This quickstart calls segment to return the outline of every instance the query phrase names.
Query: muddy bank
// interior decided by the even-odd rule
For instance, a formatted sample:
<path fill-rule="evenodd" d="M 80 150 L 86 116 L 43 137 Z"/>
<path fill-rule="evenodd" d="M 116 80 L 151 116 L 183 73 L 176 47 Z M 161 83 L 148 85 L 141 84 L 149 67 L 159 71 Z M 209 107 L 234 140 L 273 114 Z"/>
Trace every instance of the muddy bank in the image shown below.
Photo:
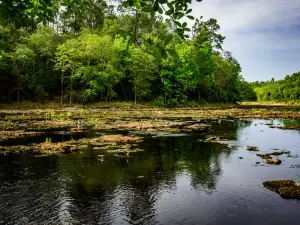
<path fill-rule="evenodd" d="M 5 141 L 10 139 L 14 139 L 22 137 L 34 136 L 42 134 L 40 133 L 42 132 L 37 132 L 21 130 L 1 130 L 0 133 L 0 141 Z"/>
<path fill-rule="evenodd" d="M 276 127 L 283 130 L 300 130 L 300 126 L 278 126 L 280 127 Z"/>
<path fill-rule="evenodd" d="M 232 107 L 205 107 L 196 109 L 190 108 L 177 108 L 171 109 L 163 108 L 120 108 L 81 108 L 77 107 L 57 109 L 5 110 L 0 110 L 0 140 L 4 148 L 6 147 L 3 141 L 11 140 L 29 136 L 47 135 L 48 132 L 59 131 L 78 133 L 88 130 L 98 130 L 104 133 L 111 131 L 119 134 L 123 132 L 136 132 L 140 135 L 156 132 L 201 134 L 211 134 L 214 130 L 215 123 L 218 126 L 223 123 L 246 124 L 250 122 L 246 118 L 300 118 L 300 113 L 288 110 L 283 111 L 276 108 Z M 126 142 L 103 140 L 103 137 L 95 137 L 99 139 L 76 140 L 76 143 L 95 144 L 103 143 L 124 144 L 124 149 L 132 149 L 133 143 Z M 63 152 L 58 147 L 52 146 L 52 151 L 50 145 L 44 151 Z M 207 140 L 207 142 L 219 142 L 220 140 L 214 136 Z M 78 148 L 73 146 L 64 148 L 71 152 Z M 249 146 L 248 150 L 257 152 L 257 148 Z M 29 149 L 25 146 L 24 149 Z"/>
<path fill-rule="evenodd" d="M 77 140 L 73 140 L 61 142 L 52 143 L 50 138 L 44 142 L 40 143 L 34 143 L 27 145 L 18 145 L 4 146 L 0 146 L 0 154 L 21 153 L 26 152 L 38 155 L 56 155 L 72 153 L 77 151 L 88 147 L 100 150 L 112 150 L 109 152 L 137 152 L 138 148 L 138 144 L 143 140 L 139 137 L 134 137 L 117 134 L 115 135 L 106 135 L 100 136 L 96 138 L 82 138 Z"/>

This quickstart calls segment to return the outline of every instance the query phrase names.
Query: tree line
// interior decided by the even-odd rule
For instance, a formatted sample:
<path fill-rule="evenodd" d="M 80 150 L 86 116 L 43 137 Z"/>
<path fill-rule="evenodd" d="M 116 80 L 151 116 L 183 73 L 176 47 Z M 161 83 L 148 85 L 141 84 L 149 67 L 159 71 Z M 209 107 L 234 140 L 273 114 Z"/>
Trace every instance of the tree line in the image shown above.
<path fill-rule="evenodd" d="M 299 102 L 300 96 L 300 72 L 296 72 L 298 73 L 294 73 L 291 75 L 286 75 L 285 78 L 277 81 L 275 81 L 273 77 L 270 81 L 262 82 L 254 82 L 250 84 L 253 88 L 256 94 L 259 101 L 277 101 L 288 102 Z"/>
<path fill-rule="evenodd" d="M 230 52 L 223 49 L 223 42 L 225 38 L 220 32 L 220 27 L 217 21 L 212 18 L 206 21 L 201 17 L 195 20 L 192 29 L 188 28 L 187 23 L 177 21 L 186 14 L 175 9 L 168 14 L 172 15 L 167 18 L 152 12 L 162 10 L 163 5 L 159 2 L 160 7 L 146 5 L 142 7 L 119 4 L 110 5 L 104 0 L 56 0 L 40 1 L 25 0 L 21 1 L 13 0 L 2 0 L 0 4 L 0 92 L 1 102 L 40 101 L 50 100 L 65 103 L 83 103 L 103 101 L 152 101 L 159 105 L 170 105 L 183 104 L 188 101 L 215 102 L 235 102 L 248 99 L 254 99 L 255 95 L 251 85 L 242 78 L 240 65 Z M 190 19 L 195 19 L 189 14 L 191 10 L 184 11 Z"/>

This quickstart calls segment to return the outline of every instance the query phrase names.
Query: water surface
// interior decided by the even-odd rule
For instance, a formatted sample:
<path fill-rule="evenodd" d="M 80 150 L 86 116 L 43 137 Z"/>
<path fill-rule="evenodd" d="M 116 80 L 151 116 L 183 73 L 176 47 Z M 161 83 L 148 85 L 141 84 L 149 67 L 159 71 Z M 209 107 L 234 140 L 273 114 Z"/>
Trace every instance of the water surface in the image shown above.
<path fill-rule="evenodd" d="M 278 125 L 299 123 L 299 121 L 279 120 L 252 120 L 247 123 L 220 122 L 213 125 L 213 132 L 209 134 L 229 139 L 230 146 L 214 143 L 203 142 L 205 135 L 158 135 L 154 137 L 145 137 L 140 147 L 146 151 L 134 153 L 130 158 L 120 158 L 108 153 L 102 159 L 100 150 L 88 149 L 71 155 L 42 157 L 36 157 L 25 154 L 0 156 L 0 224 L 178 224 L 185 225 L 194 224 L 251 225 L 255 224 L 274 225 L 286 223 L 298 224 L 300 217 L 300 205 L 298 201 L 282 199 L 279 195 L 264 189 L 261 185 L 262 181 L 277 179 L 297 179 L 300 169 L 290 166 L 300 164 L 298 156 L 300 152 L 300 132 L 293 130 L 282 130 L 275 128 L 269 128 L 268 124 Z M 254 153 L 246 150 L 247 145 L 257 146 L 261 152 L 270 152 L 276 149 L 289 150 L 294 157 L 280 156 L 283 163 L 278 166 L 271 166 L 266 164 Z"/>

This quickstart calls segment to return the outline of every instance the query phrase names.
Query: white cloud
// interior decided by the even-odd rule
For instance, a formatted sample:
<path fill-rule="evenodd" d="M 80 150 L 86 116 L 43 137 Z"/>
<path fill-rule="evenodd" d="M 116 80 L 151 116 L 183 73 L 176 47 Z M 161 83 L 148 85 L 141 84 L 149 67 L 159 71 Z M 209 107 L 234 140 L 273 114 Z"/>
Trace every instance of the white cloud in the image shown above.
<path fill-rule="evenodd" d="M 276 25 L 277 27 L 281 26 L 292 25 L 297 23 L 296 19 L 299 17 L 300 4 L 299 0 L 226 0 L 204 0 L 201 3 L 193 2 L 192 7 L 194 16 L 198 17 L 202 14 L 206 19 L 213 17 L 219 21 L 223 30 L 227 32 L 230 31 L 237 31 L 261 28 Z"/>
<path fill-rule="evenodd" d="M 221 31 L 226 37 L 224 45 L 226 49 L 232 51 L 239 61 L 244 69 L 244 75 L 247 80 L 260 79 L 269 79 L 274 76 L 277 77 L 282 77 L 289 73 L 294 72 L 300 69 L 300 64 L 292 57 L 300 55 L 300 1 L 298 0 L 204 0 L 200 3 L 195 1 L 192 5 L 193 11 L 193 16 L 198 17 L 202 15 L 204 19 L 208 19 L 212 17 L 217 19 L 221 27 Z M 298 25 L 299 32 L 295 27 Z M 189 21 L 190 25 L 194 22 Z M 275 57 L 274 54 L 280 54 Z"/>

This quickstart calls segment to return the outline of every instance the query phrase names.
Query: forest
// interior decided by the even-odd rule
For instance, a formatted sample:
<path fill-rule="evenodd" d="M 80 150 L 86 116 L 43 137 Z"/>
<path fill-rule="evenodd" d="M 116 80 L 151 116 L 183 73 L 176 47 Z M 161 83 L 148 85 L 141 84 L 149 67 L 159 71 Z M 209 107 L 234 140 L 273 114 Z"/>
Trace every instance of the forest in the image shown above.
<path fill-rule="evenodd" d="M 253 90 L 254 84 L 250 84 L 242 78 L 242 68 L 231 52 L 223 48 L 223 42 L 225 38 L 220 32 L 220 27 L 217 20 L 213 18 L 205 21 L 202 17 L 196 18 L 188 14 L 193 10 L 186 7 L 189 1 L 185 1 L 183 6 L 176 1 L 170 2 L 162 0 L 158 1 L 136 2 L 129 1 L 121 2 L 109 2 L 102 0 L 50 0 L 46 1 L 36 0 L 1 0 L 0 5 L 0 83 L 0 103 L 18 103 L 24 101 L 40 102 L 53 101 L 63 104 L 117 101 L 152 102 L 158 105 L 173 105 L 184 104 L 189 101 L 208 102 L 236 102 L 246 100 L 255 100 L 256 96 Z M 280 97 L 275 95 L 275 90 L 280 83 L 260 84 L 255 86 L 258 99 L 266 100 L 276 98 L 284 99 L 296 97 L 293 91 L 286 93 L 282 91 Z M 187 18 L 194 24 L 190 29 L 186 22 L 182 22 L 180 18 Z M 264 94 L 264 88 L 269 89 L 269 85 L 274 90 L 274 94 Z M 293 80 L 293 76 L 285 79 Z M 167 11 L 163 5 L 167 5 Z"/>
<path fill-rule="evenodd" d="M 286 75 L 285 78 L 277 81 L 274 80 L 274 78 L 269 81 L 263 82 L 254 82 L 250 84 L 253 88 L 257 96 L 258 101 L 265 101 L 286 102 L 299 102 L 300 94 L 300 72 L 296 72 L 298 73 L 294 73 L 291 75 Z"/>

